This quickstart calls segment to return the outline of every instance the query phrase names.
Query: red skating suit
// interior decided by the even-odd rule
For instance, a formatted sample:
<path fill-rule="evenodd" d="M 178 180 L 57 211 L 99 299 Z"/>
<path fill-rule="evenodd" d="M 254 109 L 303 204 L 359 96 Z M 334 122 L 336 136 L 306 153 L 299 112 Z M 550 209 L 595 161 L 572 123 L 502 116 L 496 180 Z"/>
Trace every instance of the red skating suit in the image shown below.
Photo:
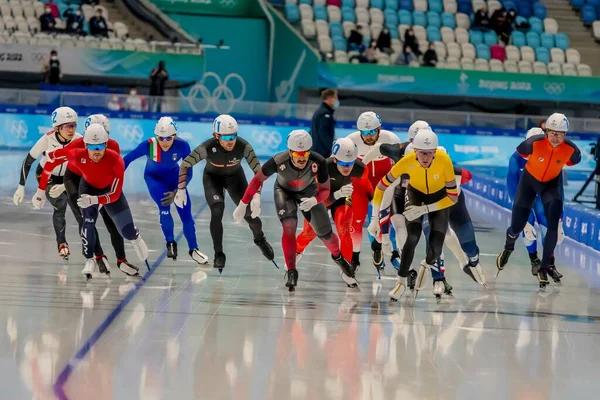
<path fill-rule="evenodd" d="M 363 227 L 368 210 L 368 204 L 372 199 L 366 192 L 359 190 L 355 186 L 352 198 L 352 205 L 354 218 L 351 231 L 354 252 L 359 252 L 361 247 Z M 381 179 L 387 174 L 394 164 L 390 158 L 380 155 L 366 166 L 366 172 L 369 180 L 374 189 Z M 364 143 L 359 130 L 347 136 L 358 146 L 358 159 L 362 160 L 372 147 Z M 377 143 L 388 144 L 397 144 L 401 143 L 400 139 L 395 133 L 381 129 Z"/>

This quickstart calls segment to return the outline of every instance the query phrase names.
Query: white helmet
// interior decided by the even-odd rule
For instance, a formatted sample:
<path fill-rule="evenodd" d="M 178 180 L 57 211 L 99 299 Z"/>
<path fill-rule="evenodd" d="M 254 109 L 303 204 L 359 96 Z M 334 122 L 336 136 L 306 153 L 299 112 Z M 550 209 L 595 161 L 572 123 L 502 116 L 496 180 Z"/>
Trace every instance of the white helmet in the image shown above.
<path fill-rule="evenodd" d="M 430 125 L 425 121 L 421 120 L 417 120 L 409 127 L 408 134 L 408 138 L 409 142 L 413 141 L 416 135 L 419 131 L 421 129 L 427 129 L 431 130 Z"/>
<path fill-rule="evenodd" d="M 174 120 L 170 117 L 161 117 L 157 123 L 154 130 L 154 135 L 161 137 L 167 137 L 172 136 L 177 134 L 177 127 Z"/>
<path fill-rule="evenodd" d="M 560 132 L 568 132 L 569 128 L 569 122 L 567 118 L 564 114 L 558 113 L 554 113 L 547 119 L 545 129 Z"/>
<path fill-rule="evenodd" d="M 528 139 L 532 136 L 539 135 L 544 135 L 544 131 L 540 128 L 539 127 L 535 127 L 530 129 L 529 129 L 526 134 L 526 139 Z"/>
<path fill-rule="evenodd" d="M 412 143 L 415 150 L 437 150 L 439 143 L 437 135 L 430 129 L 420 129 L 414 138 Z"/>
<path fill-rule="evenodd" d="M 231 116 L 226 114 L 222 114 L 215 119 L 213 123 L 213 132 L 222 135 L 226 135 L 237 134 L 238 130 L 238 125 L 236 120 Z"/>
<path fill-rule="evenodd" d="M 360 131 L 368 131 L 373 130 L 381 126 L 381 118 L 375 112 L 369 111 L 361 114 L 357 121 L 357 129 Z"/>
<path fill-rule="evenodd" d="M 84 144 L 100 144 L 108 142 L 109 137 L 108 133 L 101 124 L 93 123 L 86 128 L 84 135 Z"/>
<path fill-rule="evenodd" d="M 68 107 L 59 107 L 53 112 L 51 116 L 52 120 L 52 127 L 56 127 L 60 126 L 64 124 L 76 122 L 78 117 L 76 112 L 72 108 Z"/>
<path fill-rule="evenodd" d="M 294 130 L 288 135 L 287 142 L 287 146 L 289 150 L 294 151 L 307 151 L 311 149 L 312 145 L 312 138 L 308 132 L 304 130 Z"/>
<path fill-rule="evenodd" d="M 358 148 L 354 142 L 349 138 L 345 137 L 336 140 L 332 148 L 332 155 L 339 161 L 347 163 L 355 161 L 358 155 Z"/>
<path fill-rule="evenodd" d="M 101 124 L 108 133 L 110 133 L 110 124 L 109 120 L 105 115 L 101 114 L 95 114 L 88 116 L 88 117 L 85 121 L 84 125 L 84 129 L 87 129 L 91 124 L 96 123 Z"/>

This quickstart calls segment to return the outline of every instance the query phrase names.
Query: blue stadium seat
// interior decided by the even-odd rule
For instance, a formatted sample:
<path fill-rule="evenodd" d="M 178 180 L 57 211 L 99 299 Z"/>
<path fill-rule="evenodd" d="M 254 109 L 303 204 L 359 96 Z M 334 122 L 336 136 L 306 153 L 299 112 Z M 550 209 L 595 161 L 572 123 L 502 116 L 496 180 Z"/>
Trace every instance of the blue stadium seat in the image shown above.
<path fill-rule="evenodd" d="M 384 14 L 385 22 L 386 26 L 391 26 L 396 27 L 398 24 L 398 17 L 396 11 L 389 9 L 385 9 Z"/>
<path fill-rule="evenodd" d="M 369 47 L 370 44 L 372 39 L 370 37 L 366 37 L 366 35 L 363 39 L 363 43 L 365 47 Z"/>
<path fill-rule="evenodd" d="M 428 13 L 427 11 L 427 20 L 428 26 L 430 26 L 441 27 L 442 23 L 440 16 L 441 15 L 436 12 L 429 11 Z"/>
<path fill-rule="evenodd" d="M 535 49 L 536 56 L 536 60 L 544 63 L 547 64 L 550 62 L 550 50 L 544 47 L 539 47 Z"/>
<path fill-rule="evenodd" d="M 518 5 L 518 14 L 521 15 L 526 18 L 533 16 L 533 8 L 532 4 L 521 0 Z"/>
<path fill-rule="evenodd" d="M 343 38 L 335 37 L 337 38 L 333 38 L 333 42 L 334 50 L 337 50 L 346 51 L 347 47 L 347 43 L 345 39 Z"/>
<path fill-rule="evenodd" d="M 519 48 L 525 46 L 526 44 L 526 39 L 525 34 L 519 31 L 513 31 L 511 35 L 512 43 L 515 46 Z"/>
<path fill-rule="evenodd" d="M 484 33 L 484 43 L 488 46 L 490 46 L 498 44 L 498 40 L 497 35 L 494 31 L 489 31 Z"/>
<path fill-rule="evenodd" d="M 585 0 L 571 0 L 571 6 L 577 9 L 581 9 L 585 4 Z"/>
<path fill-rule="evenodd" d="M 547 10 L 545 5 L 541 3 L 538 2 L 533 5 L 533 9 L 534 15 L 542 20 L 546 18 L 547 14 Z"/>
<path fill-rule="evenodd" d="M 312 1 L 310 0 L 299 0 L 299 4 L 307 4 L 311 5 L 312 3 Z"/>
<path fill-rule="evenodd" d="M 352 22 L 356 22 L 356 17 L 355 13 L 354 8 L 349 8 L 343 7 L 342 10 L 342 19 L 345 23 L 347 21 Z"/>
<path fill-rule="evenodd" d="M 470 38 L 470 43 L 476 46 L 479 44 L 483 44 L 484 40 L 483 39 L 483 33 L 480 31 L 469 30 Z"/>
<path fill-rule="evenodd" d="M 528 21 L 531 26 L 531 31 L 541 34 L 544 32 L 544 28 L 542 20 L 535 16 L 528 19 L 530 20 Z"/>
<path fill-rule="evenodd" d="M 394 11 L 398 10 L 398 0 L 386 0 L 385 3 L 385 9 L 388 10 L 394 10 Z"/>
<path fill-rule="evenodd" d="M 316 20 L 323 20 L 327 21 L 328 18 L 327 13 L 325 6 L 321 5 L 314 5 L 313 8 L 315 19 Z"/>
<path fill-rule="evenodd" d="M 456 22 L 454 14 L 445 12 L 447 13 L 442 14 L 441 19 L 442 17 L 442 26 L 447 27 L 449 27 L 453 29 L 456 29 Z"/>
<path fill-rule="evenodd" d="M 413 23 L 414 25 L 427 26 L 427 21 L 425 13 L 421 11 L 414 11 L 413 14 Z"/>
<path fill-rule="evenodd" d="M 468 0 L 458 0 L 457 12 L 466 14 L 467 15 L 471 15 L 473 12 L 472 6 L 472 2 Z"/>
<path fill-rule="evenodd" d="M 442 0 L 429 0 L 428 3 L 428 10 L 434 12 L 439 13 L 443 12 L 443 9 Z"/>
<path fill-rule="evenodd" d="M 565 51 L 569 48 L 569 40 L 568 36 L 562 33 L 558 33 L 554 36 L 555 42 L 555 46 Z"/>
<path fill-rule="evenodd" d="M 432 26 L 428 26 L 427 29 L 427 38 L 429 42 L 442 41 L 441 34 L 439 27 Z"/>
<path fill-rule="evenodd" d="M 595 7 L 600 6 L 600 0 L 586 0 L 586 4 L 589 5 L 593 6 Z"/>
<path fill-rule="evenodd" d="M 344 35 L 342 26 L 339 22 L 335 21 L 331 21 L 329 25 L 331 37 L 343 37 Z"/>
<path fill-rule="evenodd" d="M 485 59 L 486 60 L 490 60 L 490 50 L 488 46 L 484 44 L 480 44 L 476 46 L 476 52 L 477 58 Z"/>
<path fill-rule="evenodd" d="M 596 19 L 596 11 L 594 7 L 589 5 L 585 5 L 582 9 L 582 19 L 585 26 L 591 26 L 592 24 Z"/>
<path fill-rule="evenodd" d="M 379 9 L 383 10 L 384 6 L 384 4 L 383 0 L 370 0 L 370 7 L 373 8 Z"/>
<path fill-rule="evenodd" d="M 398 8 L 409 11 L 413 11 L 414 7 L 413 2 L 412 0 L 400 0 L 399 5 L 401 6 Z"/>
<path fill-rule="evenodd" d="M 353 9 L 355 8 L 355 0 L 342 0 L 342 8 L 347 7 Z"/>
<path fill-rule="evenodd" d="M 292 22 L 296 22 L 300 21 L 300 14 L 298 5 L 289 3 L 285 5 L 285 14 L 288 21 Z"/>
<path fill-rule="evenodd" d="M 542 33 L 540 36 L 541 40 L 541 46 L 550 49 L 554 47 L 554 35 L 546 33 Z"/>
<path fill-rule="evenodd" d="M 538 34 L 530 31 L 526 34 L 527 44 L 529 46 L 533 48 L 536 48 L 541 46 L 541 42 L 540 38 Z"/>
<path fill-rule="evenodd" d="M 411 12 L 407 10 L 401 8 L 398 12 L 398 17 L 400 26 L 401 25 L 413 25 L 413 17 Z"/>
<path fill-rule="evenodd" d="M 518 12 L 519 11 L 517 5 L 514 1 L 510 0 L 507 0 L 503 2 L 505 9 L 508 10 L 513 9 Z M 526 19 L 525 16 L 522 16 L 522 17 Z"/>
<path fill-rule="evenodd" d="M 387 26 L 390 33 L 392 39 L 399 39 L 399 36 L 397 26 L 398 24 L 394 25 L 385 25 Z"/>

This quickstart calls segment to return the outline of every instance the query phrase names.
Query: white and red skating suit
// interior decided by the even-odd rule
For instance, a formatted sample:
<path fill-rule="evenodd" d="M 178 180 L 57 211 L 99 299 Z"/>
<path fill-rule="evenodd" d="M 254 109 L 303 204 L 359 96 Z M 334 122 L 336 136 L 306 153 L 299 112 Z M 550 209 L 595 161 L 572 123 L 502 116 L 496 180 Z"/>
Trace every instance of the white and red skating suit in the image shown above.
<path fill-rule="evenodd" d="M 352 197 L 353 218 L 354 216 L 351 232 L 354 252 L 359 252 L 361 248 L 363 227 L 368 210 L 368 205 L 371 200 L 371 196 L 355 187 Z M 394 164 L 393 160 L 387 157 L 381 155 L 365 166 L 365 171 L 373 188 L 375 188 L 381 179 L 387 174 Z M 354 142 L 358 148 L 358 159 L 361 160 L 368 153 L 372 146 L 364 143 L 359 130 L 347 136 Z M 395 133 L 381 129 L 377 143 L 388 144 L 397 144 L 401 143 L 400 139 Z"/>

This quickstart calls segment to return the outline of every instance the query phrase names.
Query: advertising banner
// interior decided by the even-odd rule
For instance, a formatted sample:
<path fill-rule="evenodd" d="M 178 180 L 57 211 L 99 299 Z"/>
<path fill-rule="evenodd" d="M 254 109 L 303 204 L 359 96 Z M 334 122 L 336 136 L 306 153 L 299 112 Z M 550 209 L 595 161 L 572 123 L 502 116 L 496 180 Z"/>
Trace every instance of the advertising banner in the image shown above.
<path fill-rule="evenodd" d="M 381 66 L 369 64 L 350 64 L 320 63 L 319 68 L 318 86 L 346 89 L 422 94 L 485 97 L 520 99 L 600 103 L 600 77 L 580 77 L 489 72 L 454 70 L 431 68 L 417 68 L 401 66 Z"/>
<path fill-rule="evenodd" d="M 205 14 L 229 16 L 250 17 L 262 16 L 262 11 L 257 0 L 149 0 L 158 6 L 161 11 L 166 12 L 177 12 L 189 14 L 207 15 Z"/>
<path fill-rule="evenodd" d="M 61 65 L 61 71 L 65 75 L 102 76 L 141 79 L 148 79 L 152 70 L 161 60 L 165 62 L 171 79 L 181 81 L 197 81 L 202 78 L 204 66 L 204 57 L 200 55 L 195 55 L 113 50 L 69 48 L 71 49 L 58 49 L 58 54 Z M 9 44 L 0 44 L 0 71 L 41 73 L 44 64 L 48 62 L 52 47 Z"/>

